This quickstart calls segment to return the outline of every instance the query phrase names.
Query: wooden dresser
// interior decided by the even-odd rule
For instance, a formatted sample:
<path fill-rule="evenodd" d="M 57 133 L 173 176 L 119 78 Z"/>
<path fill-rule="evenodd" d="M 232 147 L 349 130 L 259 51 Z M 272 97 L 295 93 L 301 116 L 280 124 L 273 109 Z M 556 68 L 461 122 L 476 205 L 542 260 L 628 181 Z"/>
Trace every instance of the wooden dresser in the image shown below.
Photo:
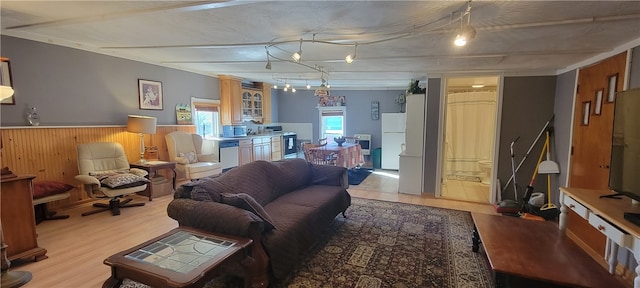
<path fill-rule="evenodd" d="M 39 247 L 37 241 L 37 236 L 33 202 L 33 186 L 32 181 L 36 176 L 26 175 L 1 180 L 0 198 L 1 206 L 1 217 L 2 231 L 5 243 L 8 246 L 6 251 L 8 260 L 34 257 L 36 262 L 47 258 L 45 249 Z"/>

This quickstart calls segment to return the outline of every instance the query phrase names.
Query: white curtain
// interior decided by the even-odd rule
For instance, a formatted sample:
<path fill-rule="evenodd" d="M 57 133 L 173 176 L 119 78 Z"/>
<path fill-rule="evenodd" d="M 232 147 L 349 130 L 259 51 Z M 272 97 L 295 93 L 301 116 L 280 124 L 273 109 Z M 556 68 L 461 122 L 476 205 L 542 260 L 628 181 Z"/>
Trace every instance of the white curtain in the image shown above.
<path fill-rule="evenodd" d="M 452 93 L 448 94 L 447 101 L 446 126 L 445 138 L 446 142 L 446 171 L 447 175 L 479 175 L 478 160 L 492 160 L 492 150 L 494 143 L 494 138 L 496 110 L 496 102 L 497 96 L 495 91 L 488 92 L 472 92 Z"/>

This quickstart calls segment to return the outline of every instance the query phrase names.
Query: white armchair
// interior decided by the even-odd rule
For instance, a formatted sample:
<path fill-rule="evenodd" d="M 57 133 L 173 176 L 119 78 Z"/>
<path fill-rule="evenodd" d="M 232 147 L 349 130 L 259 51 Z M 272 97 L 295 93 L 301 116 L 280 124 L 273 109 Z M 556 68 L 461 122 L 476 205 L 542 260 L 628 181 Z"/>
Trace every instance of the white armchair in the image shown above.
<path fill-rule="evenodd" d="M 203 140 L 200 135 L 187 133 L 182 131 L 175 131 L 165 135 L 170 161 L 176 162 L 176 169 L 187 179 L 194 180 L 206 177 L 218 175 L 222 173 L 222 165 L 214 161 L 215 156 L 211 154 L 202 154 L 202 146 Z"/>
<path fill-rule="evenodd" d="M 138 203 L 128 204 L 133 199 L 129 198 L 120 202 L 121 197 L 138 192 L 144 191 L 147 187 L 149 181 L 144 177 L 148 173 L 142 169 L 130 168 L 128 160 L 121 144 L 110 142 L 98 142 L 92 143 L 79 144 L 77 147 L 77 156 L 79 175 L 75 176 L 75 179 L 83 183 L 86 190 L 91 198 L 110 198 L 109 204 L 101 203 L 96 203 L 92 206 L 102 208 L 81 214 L 84 216 L 90 215 L 96 213 L 110 210 L 114 216 L 120 214 L 120 208 L 142 206 L 146 203 Z"/>

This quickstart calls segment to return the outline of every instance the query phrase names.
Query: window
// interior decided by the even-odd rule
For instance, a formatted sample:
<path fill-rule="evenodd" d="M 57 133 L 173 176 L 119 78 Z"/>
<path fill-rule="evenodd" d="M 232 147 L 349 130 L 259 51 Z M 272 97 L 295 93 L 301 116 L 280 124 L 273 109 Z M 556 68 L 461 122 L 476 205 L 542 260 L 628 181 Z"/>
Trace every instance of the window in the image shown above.
<path fill-rule="evenodd" d="M 346 132 L 346 111 L 345 107 L 319 107 L 320 127 L 320 131 L 319 140 L 326 137 L 329 143 L 334 142 L 333 138 L 335 137 L 344 136 Z"/>
<path fill-rule="evenodd" d="M 197 98 L 192 98 L 193 115 L 194 123 L 196 127 L 196 133 L 206 138 L 217 137 L 220 135 L 220 119 L 219 110 L 220 101 L 218 100 L 203 99 Z"/>

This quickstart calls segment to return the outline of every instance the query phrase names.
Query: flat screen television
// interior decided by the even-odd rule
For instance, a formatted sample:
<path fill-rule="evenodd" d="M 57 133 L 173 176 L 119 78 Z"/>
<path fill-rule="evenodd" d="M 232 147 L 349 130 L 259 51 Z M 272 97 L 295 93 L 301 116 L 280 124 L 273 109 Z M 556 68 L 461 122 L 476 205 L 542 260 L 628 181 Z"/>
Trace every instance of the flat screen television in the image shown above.
<path fill-rule="evenodd" d="M 609 188 L 615 192 L 629 197 L 640 202 L 640 88 L 621 92 L 616 94 L 615 101 L 612 144 L 609 175 Z"/>

